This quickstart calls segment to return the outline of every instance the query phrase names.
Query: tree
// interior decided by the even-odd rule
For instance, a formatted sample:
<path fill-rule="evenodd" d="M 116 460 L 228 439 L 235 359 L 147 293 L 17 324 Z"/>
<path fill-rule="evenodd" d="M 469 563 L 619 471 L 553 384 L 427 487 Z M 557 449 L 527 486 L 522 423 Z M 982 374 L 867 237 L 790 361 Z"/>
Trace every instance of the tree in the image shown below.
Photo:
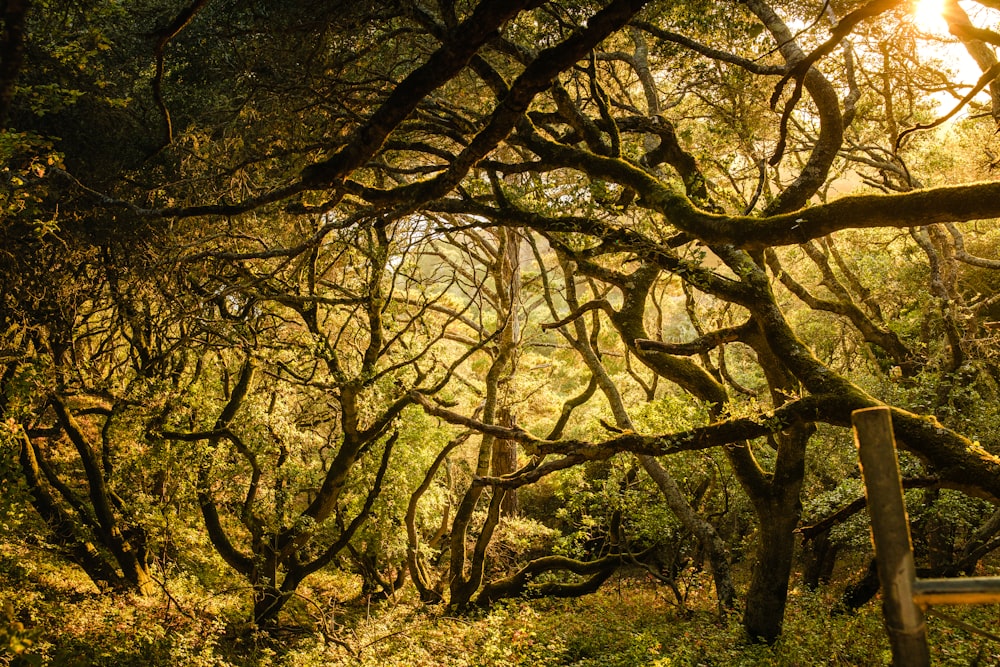
<path fill-rule="evenodd" d="M 900 441 L 937 485 L 1000 501 L 998 446 L 961 416 L 962 406 L 991 402 L 996 393 L 991 302 L 975 285 L 992 286 L 996 260 L 985 251 L 1000 204 L 993 181 L 927 186 L 942 169 L 923 142 L 936 110 L 919 99 L 928 85 L 950 91 L 991 116 L 962 121 L 971 129 L 990 123 L 996 107 L 975 97 L 995 79 L 993 48 L 1000 38 L 949 2 L 949 25 L 985 72 L 979 82 L 965 87 L 929 62 L 901 1 L 820 3 L 611 1 L 578 3 L 547 2 L 363 3 L 319 11 L 308 1 L 277 9 L 248 6 L 226 17 L 227 5 L 208 0 L 171 14 L 146 57 L 156 69 L 138 67 L 140 48 L 130 49 L 126 81 L 147 91 L 145 117 L 158 139 L 146 159 L 88 177 L 86 163 L 67 160 L 63 188 L 89 217 L 107 215 L 183 248 L 182 263 L 200 272 L 185 296 L 221 305 L 221 319 L 256 320 L 259 306 L 277 332 L 272 340 L 256 330 L 220 353 L 232 391 L 215 396 L 212 423 L 173 436 L 233 445 L 252 481 L 256 464 L 234 429 L 242 402 L 261 389 L 252 382 L 252 366 L 270 366 L 274 380 L 332 399 L 339 448 L 315 497 L 274 532 L 244 524 L 248 552 L 233 548 L 211 488 L 213 472 L 206 461 L 199 500 L 216 548 L 257 587 L 259 620 L 307 574 L 333 560 L 370 502 L 316 556 L 305 547 L 318 534 L 293 516 L 319 526 L 333 517 L 355 463 L 378 445 L 388 466 L 396 419 L 410 402 L 482 435 L 482 461 L 453 525 L 467 521 L 488 486 L 494 499 L 561 469 L 625 452 L 650 457 L 721 446 L 758 519 L 758 548 L 744 621 L 749 636 L 772 642 L 780 633 L 810 452 L 817 448 L 816 424 L 846 428 L 852 410 L 888 402 Z M 396 296 L 394 242 L 415 225 L 432 235 L 490 234 L 509 249 L 520 236 L 541 238 L 558 253 L 566 276 L 552 326 L 573 329 L 571 343 L 613 409 L 619 432 L 603 438 L 538 437 L 516 423 L 444 409 L 427 397 L 446 386 L 462 355 L 433 356 L 448 327 L 437 307 L 440 291 L 409 312 Z M 677 387 L 709 415 L 709 424 L 649 435 L 632 432 L 623 396 L 632 381 L 652 395 Z M 614 332 L 614 346 L 659 379 L 654 384 L 610 377 L 584 326 L 585 316 Z M 488 392 L 514 367 L 514 268 L 495 282 L 513 287 L 497 308 L 497 345 Z M 690 302 L 686 327 L 663 331 L 655 287 L 669 279 L 681 282 Z M 463 528 L 452 533 L 452 602 L 468 602 L 482 582 L 465 576 Z M 493 440 L 518 443 L 533 458 L 519 471 L 487 476 Z M 819 316 L 838 323 L 846 351 L 832 352 L 826 336 L 805 336 Z M 124 36 L 137 19 L 103 5 L 102 23 Z M 431 322 L 436 334 L 397 336 L 388 329 L 388 313 L 398 314 L 409 333 Z M 653 458 L 642 458 L 680 513 L 686 511 Z M 47 124 L 15 100 L 12 117 L 39 131 Z M 864 251 L 877 242 L 905 261 L 878 264 Z M 317 348 L 290 363 L 267 347 L 303 349 L 308 338 Z M 577 274 L 591 282 L 591 300 L 573 304 Z M 836 197 L 854 170 L 869 188 Z M 545 561 L 514 574 L 513 588 L 554 563 Z M 714 545 L 702 517 L 685 519 Z M 355 40 L 336 41 L 371 18 Z M 286 585 L 264 571 L 284 570 Z M 378 495 L 378 471 L 366 497 Z M 221 90 L 212 77 L 234 82 Z"/>

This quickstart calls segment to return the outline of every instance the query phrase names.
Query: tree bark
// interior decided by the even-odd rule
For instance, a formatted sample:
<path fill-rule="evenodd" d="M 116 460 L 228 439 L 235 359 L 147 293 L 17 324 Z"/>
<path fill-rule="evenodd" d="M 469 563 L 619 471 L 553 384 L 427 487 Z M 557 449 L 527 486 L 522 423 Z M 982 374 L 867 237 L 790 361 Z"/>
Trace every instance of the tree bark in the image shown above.
<path fill-rule="evenodd" d="M 723 612 L 735 608 L 736 590 L 732 578 L 727 545 L 712 525 L 698 514 L 687 500 L 677 483 L 664 467 L 653 457 L 640 455 L 638 458 L 644 469 L 663 494 L 667 504 L 685 527 L 693 533 L 703 547 L 709 560 L 716 589 L 719 611 Z"/>
<path fill-rule="evenodd" d="M 806 445 L 814 430 L 811 426 L 799 425 L 778 436 L 779 449 L 774 473 L 764 494 L 750 495 L 758 519 L 759 531 L 756 556 L 744 614 L 744 627 L 750 639 L 773 643 L 780 636 L 795 551 L 796 530 L 801 516 L 801 488 L 804 477 Z"/>
<path fill-rule="evenodd" d="M 80 566 L 99 589 L 127 590 L 129 585 L 119 572 L 109 563 L 93 543 L 79 535 L 80 524 L 62 509 L 44 486 L 34 448 L 27 435 L 22 430 L 18 436 L 19 444 L 19 459 L 24 477 L 31 499 L 31 503 L 51 531 L 51 538 L 55 544 L 67 550 L 70 560 Z"/>

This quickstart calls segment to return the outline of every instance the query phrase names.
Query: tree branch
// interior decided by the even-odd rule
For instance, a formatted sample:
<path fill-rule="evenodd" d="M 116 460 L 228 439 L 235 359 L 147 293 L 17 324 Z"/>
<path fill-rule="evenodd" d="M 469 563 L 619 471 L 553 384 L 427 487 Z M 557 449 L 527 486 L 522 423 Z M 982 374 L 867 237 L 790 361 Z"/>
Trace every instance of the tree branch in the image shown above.
<path fill-rule="evenodd" d="M 157 151 L 172 143 L 173 139 L 173 127 L 169 110 L 164 100 L 162 90 L 162 83 L 164 72 L 164 50 L 167 44 L 182 31 L 207 4 L 211 0 L 194 0 L 191 4 L 183 9 L 170 24 L 156 33 L 157 39 L 154 47 L 155 73 L 152 84 L 154 99 L 160 111 L 164 121 L 164 135 L 163 140 Z"/>

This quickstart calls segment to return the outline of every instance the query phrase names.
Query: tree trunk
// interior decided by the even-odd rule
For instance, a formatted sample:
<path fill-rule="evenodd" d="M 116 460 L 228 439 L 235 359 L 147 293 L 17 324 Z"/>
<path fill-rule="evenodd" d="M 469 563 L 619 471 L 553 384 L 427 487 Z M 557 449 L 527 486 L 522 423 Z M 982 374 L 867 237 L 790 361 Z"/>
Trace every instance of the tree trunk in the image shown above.
<path fill-rule="evenodd" d="M 778 638 L 781 632 L 789 581 L 792 569 L 796 537 L 795 532 L 801 516 L 800 492 L 804 476 L 806 445 L 815 428 L 799 425 L 776 437 L 778 447 L 774 473 L 765 485 L 766 491 L 751 496 L 759 526 L 757 552 L 744 617 L 744 626 L 750 640 L 772 643 Z"/>
<path fill-rule="evenodd" d="M 493 476 L 502 476 L 515 472 L 518 467 L 518 455 L 516 442 L 512 440 L 496 439 L 493 444 L 491 467 Z M 507 489 L 502 501 L 500 511 L 502 516 L 512 516 L 518 514 L 519 506 L 517 489 Z M 515 419 L 508 405 L 502 405 L 498 410 L 498 422 L 500 426 L 511 427 L 515 426 Z"/>
<path fill-rule="evenodd" d="M 252 616 L 254 624 L 259 628 L 273 623 L 281 609 L 291 596 L 301 579 L 298 572 L 285 572 L 283 581 L 279 579 L 278 552 L 269 546 L 266 539 L 255 543 L 252 561 L 253 568 L 248 577 L 253 589 L 253 609 Z"/>
<path fill-rule="evenodd" d="M 271 624 L 290 597 L 290 594 L 285 593 L 273 586 L 266 585 L 254 588 L 253 621 L 258 628 Z"/>
<path fill-rule="evenodd" d="M 496 423 L 503 426 L 513 427 L 516 420 L 512 410 L 511 382 L 517 367 L 521 338 L 520 297 L 521 293 L 520 234 L 517 229 L 502 229 L 496 231 L 498 242 L 498 254 L 494 274 L 499 310 L 498 315 L 506 318 L 500 337 L 498 361 L 505 365 L 501 369 L 504 374 L 497 378 L 497 392 Z M 491 469 L 494 476 L 506 475 L 517 470 L 518 457 L 516 441 L 498 439 L 493 442 Z M 516 487 L 507 489 L 500 508 L 501 516 L 511 516 L 518 512 L 518 496 Z"/>
<path fill-rule="evenodd" d="M 54 544 L 66 550 L 67 558 L 82 568 L 99 589 L 128 590 L 130 582 L 121 576 L 91 541 L 82 537 L 79 531 L 87 530 L 58 504 L 42 483 L 40 469 L 34 448 L 26 434 L 21 430 L 18 436 L 20 442 L 19 457 L 22 473 L 29 491 L 31 504 L 49 528 L 50 538 Z"/>
<path fill-rule="evenodd" d="M 731 575 L 728 551 L 725 543 L 711 524 L 698 514 L 684 496 L 676 482 L 654 457 L 647 456 L 638 456 L 639 460 L 643 467 L 660 489 L 668 505 L 684 526 L 694 534 L 704 548 L 709 560 L 716 589 L 719 609 L 720 613 L 734 608 L 736 594 Z"/>
<path fill-rule="evenodd" d="M 821 533 L 804 545 L 805 553 L 805 564 L 803 576 L 803 584 L 813 590 L 830 581 L 839 547 L 830 540 L 829 530 Z"/>
<path fill-rule="evenodd" d="M 136 549 L 124 539 L 119 539 L 115 545 L 113 552 L 116 560 L 124 573 L 126 579 L 140 595 L 152 595 L 155 591 L 155 583 L 150 575 L 148 561 L 145 556 L 145 549 Z"/>
<path fill-rule="evenodd" d="M 521 336 L 518 309 L 520 295 L 519 232 L 511 229 L 498 230 L 498 247 L 495 265 L 491 268 L 498 301 L 497 317 L 503 318 L 497 352 L 485 378 L 485 395 L 482 420 L 486 424 L 513 425 L 513 416 L 510 409 L 510 381 L 515 373 Z M 475 557 L 470 573 L 466 573 L 466 541 L 469 525 L 483 491 L 483 486 L 474 481 L 464 496 L 457 510 L 452 528 L 449 576 L 451 606 L 461 608 L 469 603 L 481 583 L 485 545 L 482 540 L 489 541 L 499 515 L 492 517 L 495 503 L 491 501 L 489 517 L 477 540 L 478 563 Z M 515 471 L 517 455 L 515 442 L 499 442 L 494 436 L 483 434 L 475 472 L 476 476 L 485 476 L 492 470 L 494 476 Z M 495 511 L 511 510 L 517 507 L 516 489 L 505 490 L 495 489 L 493 494 L 502 493 L 501 504 Z"/>
<path fill-rule="evenodd" d="M 791 503 L 788 494 L 782 494 L 769 504 L 769 511 L 762 513 L 758 511 L 760 526 L 756 557 L 744 615 L 744 626 L 750 639 L 772 643 L 778 638 L 781 632 L 794 553 L 795 536 L 794 532 L 799 520 L 798 496 Z"/>
<path fill-rule="evenodd" d="M 709 557 L 716 586 L 720 612 L 735 607 L 735 588 L 732 581 L 726 544 L 708 521 L 698 514 L 667 470 L 652 456 L 638 456 L 640 463 L 659 488 L 667 504 L 678 519 L 699 541 Z M 608 401 L 618 428 L 635 430 L 622 396 L 594 348 L 583 318 L 577 318 L 573 321 L 576 337 L 565 336 L 580 354 L 600 389 Z M 644 275 L 642 279 L 634 281 L 626 293 L 626 301 L 631 302 L 635 309 L 630 317 L 618 316 L 616 326 L 631 333 L 622 336 L 627 340 L 644 339 L 648 337 L 642 324 L 646 300 L 658 272 L 641 270 Z M 575 268 L 568 262 L 562 262 L 567 287 L 566 300 L 572 309 L 577 310 L 580 306 L 575 287 Z M 653 368 L 654 371 L 666 378 L 671 376 Z"/>

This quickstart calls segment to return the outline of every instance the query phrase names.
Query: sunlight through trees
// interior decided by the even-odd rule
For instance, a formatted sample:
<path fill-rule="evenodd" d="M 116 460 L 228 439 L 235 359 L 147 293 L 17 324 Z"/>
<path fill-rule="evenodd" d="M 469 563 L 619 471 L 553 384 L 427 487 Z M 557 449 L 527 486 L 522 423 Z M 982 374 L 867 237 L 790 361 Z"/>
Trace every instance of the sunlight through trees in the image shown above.
<path fill-rule="evenodd" d="M 4 590 L 13 654 L 59 657 L 55 631 L 10 590 L 47 586 L 11 564 L 31 552 L 90 582 L 85 596 L 217 624 L 216 642 L 280 641 L 293 627 L 321 634 L 327 650 L 357 657 L 370 646 L 347 632 L 402 605 L 469 617 L 522 600 L 578 598 L 620 583 L 651 586 L 681 619 L 698 609 L 738 628 L 745 653 L 786 650 L 788 609 L 825 595 L 857 610 L 877 594 L 850 421 L 852 411 L 884 404 L 892 409 L 920 568 L 939 577 L 992 569 L 1000 539 L 1000 253 L 1000 137 L 1000 4 L 988 0 L 838 1 L 484 0 L 422 2 L 10 0 L 0 16 L 0 424 Z"/>

